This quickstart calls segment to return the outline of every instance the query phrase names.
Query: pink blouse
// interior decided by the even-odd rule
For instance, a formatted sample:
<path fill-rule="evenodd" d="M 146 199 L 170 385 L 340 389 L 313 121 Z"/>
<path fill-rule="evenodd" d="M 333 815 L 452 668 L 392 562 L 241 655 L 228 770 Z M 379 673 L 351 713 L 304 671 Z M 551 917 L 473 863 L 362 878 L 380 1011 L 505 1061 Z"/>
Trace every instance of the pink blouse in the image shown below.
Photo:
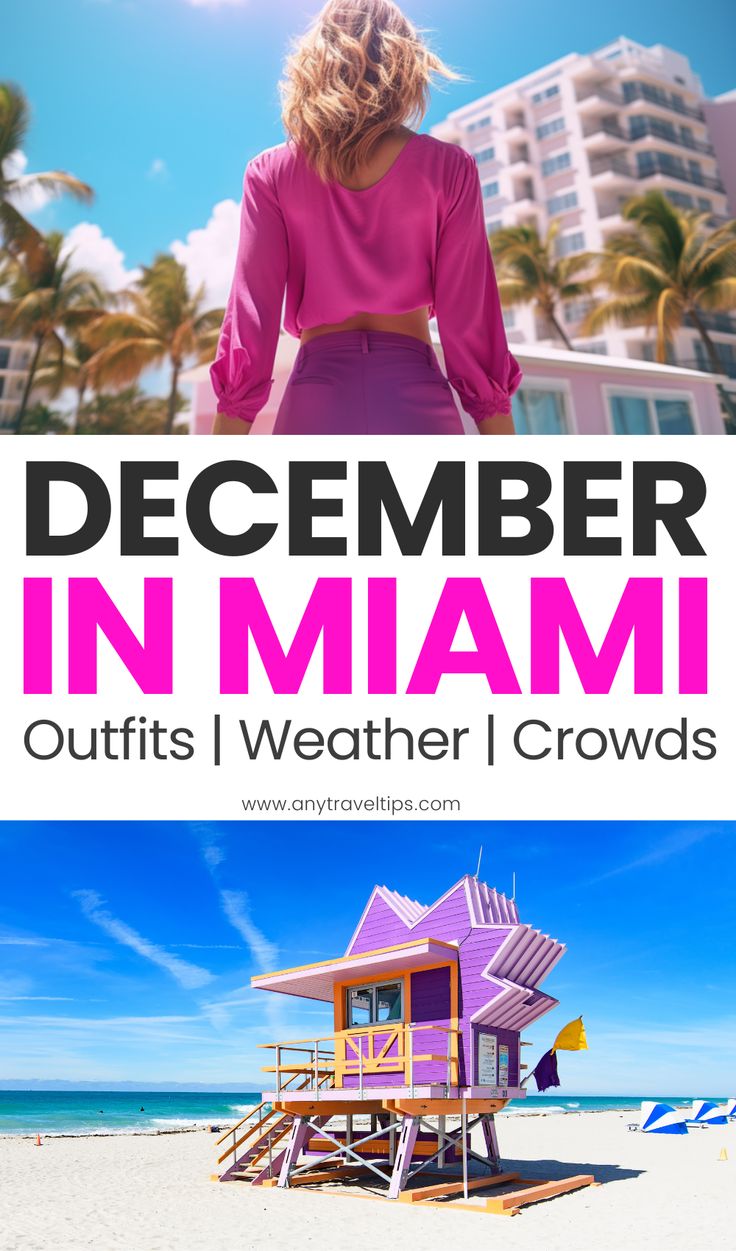
<path fill-rule="evenodd" d="M 509 352 L 486 230 L 477 164 L 469 152 L 425 134 L 412 135 L 385 176 L 363 191 L 321 181 L 289 142 L 268 150 L 250 161 L 245 171 L 237 259 L 215 359 L 210 372 L 219 412 L 251 422 L 268 399 L 283 306 L 285 330 L 297 338 L 305 328 L 338 323 L 359 313 L 402 314 L 426 306 L 437 319 L 448 379 L 459 395 L 463 408 L 477 421 L 510 411 L 510 398 L 522 379 L 518 363 Z"/>

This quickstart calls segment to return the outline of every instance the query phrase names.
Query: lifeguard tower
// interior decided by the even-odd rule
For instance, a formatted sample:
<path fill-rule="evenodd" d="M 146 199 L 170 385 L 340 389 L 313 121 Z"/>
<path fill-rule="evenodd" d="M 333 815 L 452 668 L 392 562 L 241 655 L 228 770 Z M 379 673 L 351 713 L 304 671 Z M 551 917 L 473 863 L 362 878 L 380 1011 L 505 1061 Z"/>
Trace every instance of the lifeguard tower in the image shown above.
<path fill-rule="evenodd" d="M 475 878 L 466 875 L 429 907 L 379 885 L 374 888 L 344 955 L 321 962 L 253 976 L 254 988 L 333 1004 L 334 1030 L 326 1037 L 265 1043 L 272 1055 L 270 1088 L 263 1093 L 263 1102 L 221 1138 L 221 1181 L 238 1180 L 283 1188 L 353 1178 L 373 1180 L 388 1198 L 411 1201 L 519 1180 L 519 1175 L 502 1173 L 494 1117 L 510 1100 L 523 1098 L 520 1032 L 558 1003 L 538 988 L 565 951 L 564 945 L 519 920 L 516 903 Z M 541 1198 L 594 1181 L 588 1177 L 545 1184 L 555 1188 Z M 435 1185 L 417 1188 L 417 1177 L 436 1173 Z"/>

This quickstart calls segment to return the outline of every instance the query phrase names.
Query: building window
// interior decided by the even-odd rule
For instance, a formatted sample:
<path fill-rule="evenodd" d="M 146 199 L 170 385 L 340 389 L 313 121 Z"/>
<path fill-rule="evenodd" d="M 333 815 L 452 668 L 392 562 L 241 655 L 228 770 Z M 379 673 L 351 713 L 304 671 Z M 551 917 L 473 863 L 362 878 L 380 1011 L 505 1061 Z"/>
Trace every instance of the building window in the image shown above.
<path fill-rule="evenodd" d="M 582 321 L 595 306 L 595 299 L 588 297 L 584 297 L 568 301 L 563 304 L 563 317 L 566 323 L 573 324 Z"/>
<path fill-rule="evenodd" d="M 517 434 L 552 435 L 560 435 L 569 433 L 568 408 L 566 396 L 563 390 L 544 385 L 529 385 L 523 384 L 512 398 L 512 410 Z"/>
<path fill-rule="evenodd" d="M 569 152 L 563 152 L 542 160 L 542 172 L 545 177 L 556 172 L 569 168 L 571 164 L 571 157 Z"/>
<path fill-rule="evenodd" d="M 575 351 L 596 355 L 608 355 L 608 347 L 605 341 L 587 341 L 580 343 L 575 344 Z"/>
<path fill-rule="evenodd" d="M 691 403 L 686 396 L 667 397 L 644 393 L 628 392 L 610 395 L 610 409 L 614 433 L 633 435 L 669 434 L 690 435 L 695 433 Z"/>
<path fill-rule="evenodd" d="M 495 148 L 491 146 L 476 150 L 473 155 L 477 164 L 481 164 L 495 159 Z"/>
<path fill-rule="evenodd" d="M 515 326 L 515 310 L 512 308 L 504 308 L 502 311 L 502 315 L 504 326 L 508 329 L 513 329 Z"/>
<path fill-rule="evenodd" d="M 2 398 L 4 391 L 5 382 L 5 378 L 0 376 L 0 398 Z"/>
<path fill-rule="evenodd" d="M 545 89 L 534 93 L 531 98 L 534 105 L 539 104 L 558 95 L 560 91 L 560 87 L 559 84 L 555 84 Z"/>
<path fill-rule="evenodd" d="M 536 136 L 540 140 L 566 129 L 565 117 L 559 116 L 536 127 Z"/>
<path fill-rule="evenodd" d="M 688 209 L 692 209 L 694 205 L 693 198 L 690 194 L 670 189 L 666 189 L 664 193 L 666 197 L 672 203 L 678 207 Z"/>
<path fill-rule="evenodd" d="M 468 133 L 472 133 L 482 128 L 489 126 L 491 122 L 491 117 L 488 115 L 470 122 L 467 126 Z"/>
<path fill-rule="evenodd" d="M 9 368 L 10 356 L 10 348 L 5 346 L 0 346 L 0 370 L 4 370 Z"/>
<path fill-rule="evenodd" d="M 702 184 L 704 180 L 702 168 L 699 161 L 692 159 L 688 159 L 688 168 L 690 175 L 690 181 L 696 184 Z"/>
<path fill-rule="evenodd" d="M 482 193 L 484 199 L 491 199 L 497 197 L 499 193 L 499 183 L 497 181 L 482 184 Z"/>
<path fill-rule="evenodd" d="M 722 368 L 722 372 L 726 373 L 729 377 L 736 378 L 736 346 L 732 343 L 720 341 L 716 345 Z M 696 338 L 693 343 L 694 357 L 694 367 L 707 372 L 714 372 L 710 360 L 701 339 Z"/>
<path fill-rule="evenodd" d="M 698 185 L 704 185 L 706 180 L 699 162 L 691 159 L 686 162 L 681 157 L 658 151 L 647 151 L 637 153 L 637 170 L 640 177 L 647 177 L 655 173 L 659 173 Z M 709 185 L 719 187 L 715 180 L 708 180 Z"/>
<path fill-rule="evenodd" d="M 501 219 L 495 219 L 487 223 L 487 233 L 491 235 L 502 229 L 504 224 Z"/>
<path fill-rule="evenodd" d="M 577 231 L 558 238 L 556 245 L 556 254 L 561 257 L 585 250 L 585 236 L 583 231 Z"/>
<path fill-rule="evenodd" d="M 577 206 L 578 202 L 577 193 L 574 191 L 562 193 L 547 200 L 547 209 L 550 215 L 556 215 Z"/>
<path fill-rule="evenodd" d="M 674 143 L 678 143 L 678 133 L 673 123 L 644 115 L 635 115 L 629 119 L 629 136 L 633 140 L 649 135 L 665 139 Z"/>
<path fill-rule="evenodd" d="M 403 1021 L 403 982 L 399 982 L 380 983 L 359 987 L 352 987 L 347 990 L 347 1028 L 358 1028 L 371 1025 Z"/>

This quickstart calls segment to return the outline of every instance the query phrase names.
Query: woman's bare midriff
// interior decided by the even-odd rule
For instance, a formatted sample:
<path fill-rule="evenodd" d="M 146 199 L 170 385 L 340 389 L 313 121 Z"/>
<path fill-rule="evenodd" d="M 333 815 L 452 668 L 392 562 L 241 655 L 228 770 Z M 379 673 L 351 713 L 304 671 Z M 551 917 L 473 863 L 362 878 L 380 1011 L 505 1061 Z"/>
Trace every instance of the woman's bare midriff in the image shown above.
<path fill-rule="evenodd" d="M 322 335 L 336 332 L 357 330 L 390 332 L 410 336 L 427 343 L 431 342 L 429 327 L 428 308 L 421 308 L 402 314 L 383 314 L 359 313 L 339 323 L 322 325 L 302 330 L 300 340 L 302 344 Z"/>

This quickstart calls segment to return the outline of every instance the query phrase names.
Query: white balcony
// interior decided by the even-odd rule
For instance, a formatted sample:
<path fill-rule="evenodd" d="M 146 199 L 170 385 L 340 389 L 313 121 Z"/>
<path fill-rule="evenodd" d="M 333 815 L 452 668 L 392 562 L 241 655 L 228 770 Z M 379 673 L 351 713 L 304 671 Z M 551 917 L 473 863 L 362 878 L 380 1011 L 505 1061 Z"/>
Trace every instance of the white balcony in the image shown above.
<path fill-rule="evenodd" d="M 612 108 L 623 108 L 625 103 L 622 94 L 608 86 L 596 84 L 580 92 L 577 97 L 576 102 L 578 111 L 583 117 L 602 112 L 610 112 Z"/>
<path fill-rule="evenodd" d="M 584 124 L 583 131 L 583 143 L 586 151 L 595 156 L 596 155 L 614 151 L 620 148 L 622 142 L 629 142 L 628 133 L 616 123 L 608 119 L 596 118 Z"/>
<path fill-rule="evenodd" d="M 617 152 L 589 158 L 591 180 L 595 188 L 601 188 L 617 186 L 624 186 L 629 187 L 633 190 L 639 178 L 624 153 Z"/>

